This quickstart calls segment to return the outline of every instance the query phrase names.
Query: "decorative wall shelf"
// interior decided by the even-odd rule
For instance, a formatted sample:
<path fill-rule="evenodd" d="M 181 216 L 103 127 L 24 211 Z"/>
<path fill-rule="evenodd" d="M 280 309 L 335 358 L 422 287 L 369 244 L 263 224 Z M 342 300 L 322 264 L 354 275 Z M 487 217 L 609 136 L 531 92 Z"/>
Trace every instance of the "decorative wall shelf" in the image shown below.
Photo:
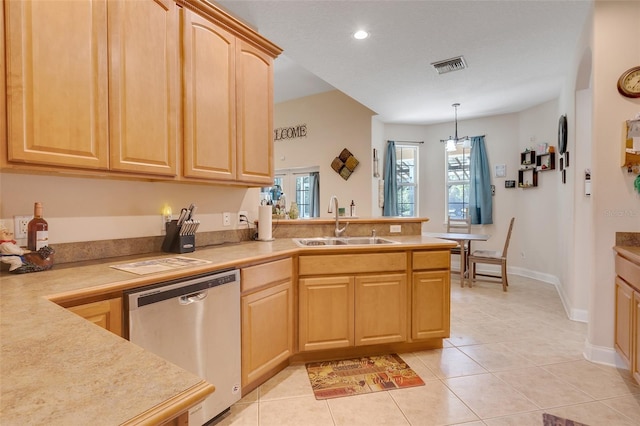
<path fill-rule="evenodd" d="M 520 153 L 520 168 L 518 172 L 518 188 L 528 188 L 537 187 L 536 152 L 531 150 Z"/>
<path fill-rule="evenodd" d="M 544 171 L 555 170 L 556 166 L 555 156 L 555 152 L 551 152 L 543 154 L 536 156 L 536 171 Z"/>

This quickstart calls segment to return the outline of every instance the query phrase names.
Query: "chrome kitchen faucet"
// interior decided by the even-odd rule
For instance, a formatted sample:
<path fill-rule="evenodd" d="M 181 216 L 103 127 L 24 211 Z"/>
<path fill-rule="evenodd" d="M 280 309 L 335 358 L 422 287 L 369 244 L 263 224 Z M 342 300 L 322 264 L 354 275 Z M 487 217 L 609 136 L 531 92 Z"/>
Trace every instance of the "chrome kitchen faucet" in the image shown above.
<path fill-rule="evenodd" d="M 335 228 L 334 233 L 335 237 L 340 237 L 345 231 L 349 223 L 347 222 L 343 228 L 339 228 L 339 205 L 337 197 L 334 195 L 332 195 L 329 204 L 328 209 L 328 213 L 333 213 L 333 209 L 335 209 Z"/>

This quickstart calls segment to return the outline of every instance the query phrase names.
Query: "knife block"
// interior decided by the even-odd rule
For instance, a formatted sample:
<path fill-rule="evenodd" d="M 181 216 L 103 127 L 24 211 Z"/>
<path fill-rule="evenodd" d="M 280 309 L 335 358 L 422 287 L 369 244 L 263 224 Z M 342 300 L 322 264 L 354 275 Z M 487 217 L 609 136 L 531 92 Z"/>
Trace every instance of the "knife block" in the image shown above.
<path fill-rule="evenodd" d="M 180 228 L 177 224 L 178 220 L 173 220 L 166 223 L 166 234 L 162 245 L 162 249 L 164 252 L 177 253 L 189 253 L 195 251 L 195 235 L 180 235 Z"/>

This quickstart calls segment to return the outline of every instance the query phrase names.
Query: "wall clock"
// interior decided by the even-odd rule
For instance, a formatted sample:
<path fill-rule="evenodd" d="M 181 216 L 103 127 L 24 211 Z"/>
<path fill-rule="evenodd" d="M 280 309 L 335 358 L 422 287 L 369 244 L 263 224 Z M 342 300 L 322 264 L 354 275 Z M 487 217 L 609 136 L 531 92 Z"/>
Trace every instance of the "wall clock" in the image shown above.
<path fill-rule="evenodd" d="M 558 129 L 558 149 L 560 156 L 566 152 L 567 144 L 567 122 L 566 115 L 562 115 L 559 120 Z"/>
<path fill-rule="evenodd" d="M 623 73 L 620 77 L 617 83 L 617 86 L 619 93 L 626 97 L 635 98 L 640 97 L 640 66 L 636 66 L 631 68 Z"/>

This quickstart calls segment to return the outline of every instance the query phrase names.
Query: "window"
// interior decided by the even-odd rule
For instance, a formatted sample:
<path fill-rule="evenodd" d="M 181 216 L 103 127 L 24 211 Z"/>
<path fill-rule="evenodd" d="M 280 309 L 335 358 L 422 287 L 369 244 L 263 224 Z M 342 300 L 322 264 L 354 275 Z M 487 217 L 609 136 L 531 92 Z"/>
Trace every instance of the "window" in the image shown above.
<path fill-rule="evenodd" d="M 319 171 L 319 167 L 312 167 L 314 168 L 294 169 L 276 170 L 274 180 L 274 186 L 262 188 L 261 193 L 261 197 L 271 200 L 278 200 L 283 194 L 286 198 L 287 212 L 290 207 L 290 203 L 294 201 L 297 203 L 299 211 L 299 218 L 305 218 L 312 217 L 311 205 L 312 195 L 312 182 L 311 173 Z"/>
<path fill-rule="evenodd" d="M 409 217 L 415 217 L 419 214 L 417 210 L 418 196 L 418 146 L 396 144 L 396 168 L 397 186 L 398 208 L 398 216 Z"/>
<path fill-rule="evenodd" d="M 299 175 L 295 175 L 296 199 L 299 211 L 299 216 L 303 218 L 311 217 L 311 213 L 310 209 L 311 205 L 311 179 L 309 173 Z"/>
<path fill-rule="evenodd" d="M 469 189 L 470 175 L 470 147 L 463 144 L 456 144 L 456 151 L 445 151 L 447 167 L 446 168 L 446 177 L 447 193 L 445 217 L 452 217 L 458 219 L 466 219 L 468 212 L 470 187 Z"/>

